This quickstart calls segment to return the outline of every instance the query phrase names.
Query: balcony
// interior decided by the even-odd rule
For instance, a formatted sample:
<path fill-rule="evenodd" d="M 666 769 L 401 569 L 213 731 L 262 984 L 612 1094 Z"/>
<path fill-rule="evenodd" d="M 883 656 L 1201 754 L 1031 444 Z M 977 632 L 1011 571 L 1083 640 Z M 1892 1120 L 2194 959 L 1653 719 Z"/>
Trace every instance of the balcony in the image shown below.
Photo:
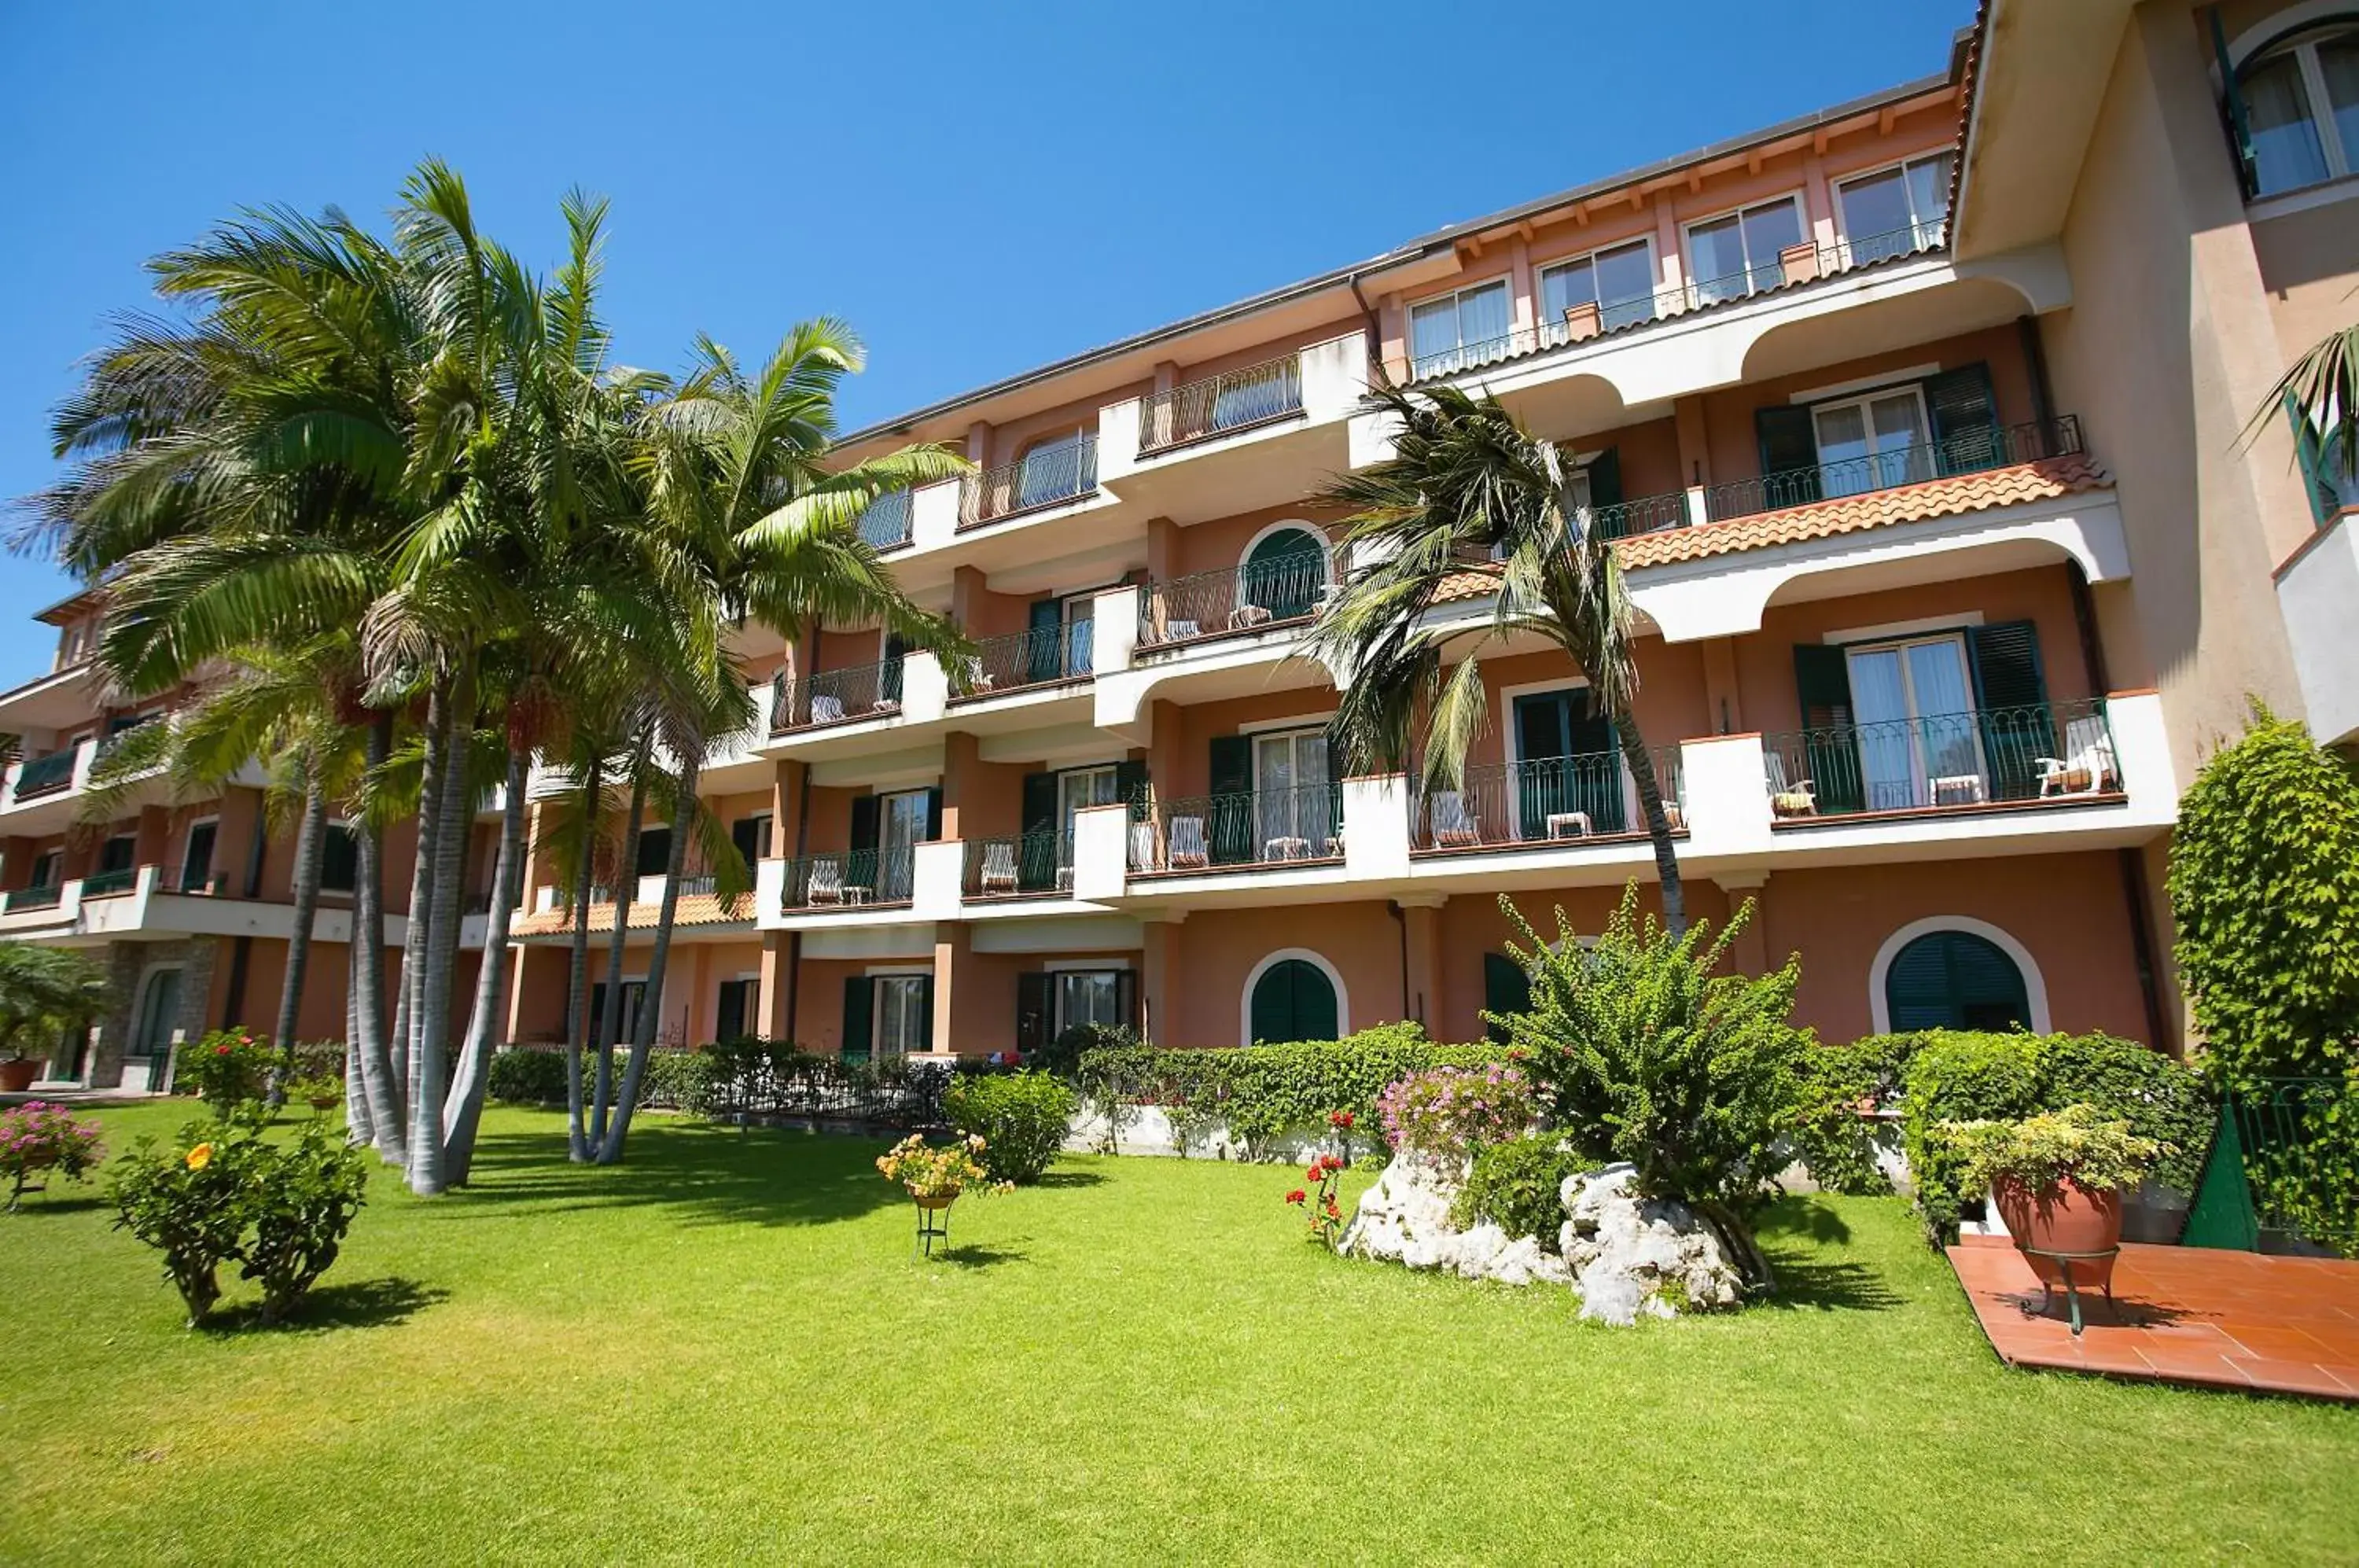
<path fill-rule="evenodd" d="M 1159 800 L 1150 806 L 1146 821 L 1132 823 L 1128 846 L 1129 870 L 1135 875 L 1190 875 L 1341 861 L 1344 855 L 1343 790 L 1337 783 L 1288 789 L 1262 789 Z"/>
<path fill-rule="evenodd" d="M 948 700 L 954 703 L 1091 678 L 1094 665 L 1094 619 L 1084 618 L 1011 635 L 982 639 L 966 666 L 963 681 L 956 681 Z"/>
<path fill-rule="evenodd" d="M 1074 839 L 1071 832 L 1038 831 L 1017 835 L 964 840 L 962 844 L 962 898 L 969 901 L 1071 894 Z"/>
<path fill-rule="evenodd" d="M 14 787 L 13 800 L 20 801 L 60 792 L 72 788 L 75 779 L 77 759 L 82 747 L 70 746 L 26 759 L 22 764 Z"/>
<path fill-rule="evenodd" d="M 901 713 L 904 686 L 904 660 L 894 659 L 875 664 L 826 671 L 797 681 L 788 681 L 782 673 L 772 683 L 770 728 L 773 735 L 861 720 L 896 716 Z"/>
<path fill-rule="evenodd" d="M 1805 285 L 1893 260 L 1942 251 L 1947 242 L 1947 223 L 1937 222 L 1880 234 L 1839 240 L 1830 245 L 1800 244 L 1780 252 L 1776 261 L 1722 277 L 1691 280 L 1653 293 L 1574 305 L 1559 317 L 1447 347 L 1386 357 L 1386 371 L 1395 382 L 1427 383 L 1600 338 L 1620 335 L 1769 292 Z"/>
<path fill-rule="evenodd" d="M 1766 779 L 1775 826 L 1781 831 L 1842 819 L 2115 802 L 2125 797 L 2125 782 L 2104 700 L 2095 699 L 1844 725 L 1762 736 Z"/>
<path fill-rule="evenodd" d="M 2342 510 L 2330 517 L 2274 573 L 2276 591 L 2311 732 L 2325 745 L 2346 745 L 2359 740 L 2359 511 Z"/>
<path fill-rule="evenodd" d="M 85 899 L 130 893 L 136 886 L 138 873 L 136 867 L 96 872 L 83 877 L 82 883 L 82 896 Z"/>
<path fill-rule="evenodd" d="M 1266 631 L 1308 623 L 1334 591 L 1327 556 L 1306 552 L 1222 570 L 1191 574 L 1147 585 L 1140 597 L 1137 646 L 1142 648 L 1164 648 L 1231 634 Z"/>
<path fill-rule="evenodd" d="M 1098 485 L 1098 436 L 1089 434 L 1044 447 L 1015 462 L 965 475 L 961 482 L 958 529 L 963 531 L 1094 495 Z"/>
<path fill-rule="evenodd" d="M 1300 414 L 1304 408 L 1300 356 L 1291 353 L 1261 364 L 1204 378 L 1139 399 L 1138 453 L 1144 458 L 1214 437 L 1246 430 L 1258 425 Z"/>
<path fill-rule="evenodd" d="M 904 489 L 879 496 L 864 510 L 857 522 L 856 530 L 861 539 L 880 552 L 897 550 L 910 544 L 913 537 L 913 492 Z"/>
<path fill-rule="evenodd" d="M 832 911 L 864 908 L 907 906 L 913 898 L 915 887 L 914 845 L 819 854 L 780 862 L 778 908 L 784 911 Z"/>
<path fill-rule="evenodd" d="M 53 909 L 60 903 L 65 890 L 61 883 L 50 883 L 12 890 L 0 898 L 0 912 L 16 913 L 22 911 Z"/>
<path fill-rule="evenodd" d="M 1465 768 L 1455 789 L 1418 787 L 1409 798 L 1411 854 L 1445 853 L 1647 836 L 1635 786 L 1618 751 Z M 1678 746 L 1661 748 L 1655 757 L 1658 782 L 1673 831 L 1687 827 Z"/>

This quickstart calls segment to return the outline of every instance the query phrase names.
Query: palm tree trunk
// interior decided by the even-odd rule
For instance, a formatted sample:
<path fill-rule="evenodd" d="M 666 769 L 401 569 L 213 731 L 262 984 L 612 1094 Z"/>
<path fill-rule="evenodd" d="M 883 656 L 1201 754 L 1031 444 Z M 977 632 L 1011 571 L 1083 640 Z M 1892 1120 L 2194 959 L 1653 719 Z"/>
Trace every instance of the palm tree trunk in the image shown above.
<path fill-rule="evenodd" d="M 419 1119 L 419 1054 L 416 1047 L 422 1012 L 420 998 L 425 971 L 425 936 L 430 925 L 440 816 L 441 780 L 445 772 L 447 685 L 439 680 L 429 692 L 425 725 L 412 883 L 406 919 L 408 924 L 392 1037 L 396 1083 L 401 1085 L 405 1152 L 401 1163 L 406 1165 Z"/>
<path fill-rule="evenodd" d="M 613 1119 L 599 1150 L 599 1164 L 614 1164 L 621 1159 L 660 1010 L 672 929 L 687 854 L 690 831 L 697 807 L 696 789 L 699 764 L 691 755 L 681 761 L 670 824 L 669 854 L 648 971 L 647 998 L 639 1013 L 625 1077 L 616 1097 Z"/>
<path fill-rule="evenodd" d="M 589 910 L 603 780 L 603 755 L 592 749 L 582 787 L 581 842 L 572 893 L 572 923 L 566 1022 L 569 1160 L 586 1163 L 592 1153 L 585 1126 L 582 1068 L 588 1021 L 585 1016 L 589 956 Z"/>
<path fill-rule="evenodd" d="M 462 1185 L 468 1180 L 492 1055 L 505 1020 L 511 911 L 519 899 L 526 844 L 524 799 L 530 751 L 512 736 L 509 744 L 502 825 L 473 1008 L 450 1096 L 443 1111 L 446 1181 Z"/>
<path fill-rule="evenodd" d="M 635 750 L 632 768 L 633 787 L 612 897 L 614 927 L 610 942 L 604 998 L 595 1042 L 595 1095 L 589 1138 L 594 1149 L 603 1147 L 605 1139 L 612 1083 L 612 1055 L 619 1036 L 622 1009 L 622 984 L 628 912 L 636 877 L 636 864 L 640 833 L 640 818 L 645 809 L 646 779 L 653 731 L 643 733 Z"/>
<path fill-rule="evenodd" d="M 1633 717 L 1625 712 L 1614 716 L 1614 728 L 1635 787 L 1655 855 L 1666 930 L 1675 938 L 1684 934 L 1687 927 L 1683 888 L 1676 855 L 1676 847 L 1653 758 Z"/>
<path fill-rule="evenodd" d="M 355 1026 L 349 1055 L 357 1065 L 376 1146 L 386 1162 L 398 1165 L 406 1156 L 404 1088 L 389 1053 L 386 1015 L 384 843 L 382 828 L 364 811 L 356 844 L 353 936 L 353 994 Z M 376 716 L 365 739 L 365 764 L 373 779 L 391 752 L 393 718 L 389 713 Z"/>
<path fill-rule="evenodd" d="M 473 715 L 473 681 L 463 670 L 442 702 L 445 737 L 437 806 L 431 891 L 422 964 L 423 980 L 417 992 L 412 1068 L 418 1086 L 411 1110 L 409 1186 L 419 1195 L 435 1195 L 445 1186 L 440 1112 L 445 1088 L 461 883 L 471 798 L 467 786 L 466 757 Z M 416 949 L 418 933 L 413 920 L 412 946 Z"/>
<path fill-rule="evenodd" d="M 327 801 L 315 758 L 307 761 L 306 798 L 298 833 L 293 871 L 293 920 L 273 1043 L 275 1056 L 265 1100 L 273 1109 L 284 1103 L 286 1082 L 291 1066 L 302 993 L 307 975 L 322 865 L 322 842 L 326 830 Z"/>
<path fill-rule="evenodd" d="M 374 1141 L 375 1128 L 361 1062 L 358 975 L 362 953 L 356 940 L 347 942 L 345 1066 L 345 1100 L 347 1144 L 354 1148 L 367 1146 Z M 355 911 L 355 927 L 359 918 Z"/>

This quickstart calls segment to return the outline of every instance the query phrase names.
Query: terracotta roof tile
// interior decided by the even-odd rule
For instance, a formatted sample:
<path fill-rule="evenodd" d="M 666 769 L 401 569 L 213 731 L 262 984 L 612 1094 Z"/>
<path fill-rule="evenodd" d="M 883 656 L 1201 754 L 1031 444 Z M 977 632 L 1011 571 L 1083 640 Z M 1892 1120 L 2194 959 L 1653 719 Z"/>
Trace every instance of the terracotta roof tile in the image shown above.
<path fill-rule="evenodd" d="M 1445 603 L 1490 596 L 1497 592 L 1502 570 L 1496 566 L 1474 565 L 1451 573 L 1444 578 L 1434 596 L 1434 603 Z"/>
<path fill-rule="evenodd" d="M 754 917 L 753 898 L 749 893 L 730 909 L 714 894 L 686 894 L 679 898 L 674 918 L 675 927 L 750 922 Z M 512 924 L 511 934 L 519 938 L 569 933 L 572 928 L 571 912 L 562 906 L 520 918 Z M 631 930 L 652 930 L 658 921 L 659 905 L 650 902 L 629 905 L 628 925 Z M 599 904 L 592 907 L 589 925 L 592 932 L 611 932 L 613 928 L 612 904 Z"/>

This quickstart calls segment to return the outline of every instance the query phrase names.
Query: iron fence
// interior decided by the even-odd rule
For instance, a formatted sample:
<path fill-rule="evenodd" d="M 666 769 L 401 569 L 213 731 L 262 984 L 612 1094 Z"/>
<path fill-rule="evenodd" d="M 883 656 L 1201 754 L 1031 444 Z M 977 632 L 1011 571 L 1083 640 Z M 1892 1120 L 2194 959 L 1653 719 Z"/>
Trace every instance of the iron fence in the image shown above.
<path fill-rule="evenodd" d="M 880 550 L 896 549 L 910 542 L 912 536 L 913 491 L 902 489 L 878 496 L 861 514 L 856 526 L 859 536 L 872 547 Z"/>
<path fill-rule="evenodd" d="M 1301 411 L 1302 404 L 1299 355 L 1291 353 L 1261 364 L 1226 372 L 1140 398 L 1138 451 L 1142 456 Z"/>
<path fill-rule="evenodd" d="M 1141 594 L 1138 642 L 1141 647 L 1160 647 L 1234 631 L 1247 631 L 1309 618 L 1330 598 L 1333 583 L 1326 553 L 1304 552 L 1232 568 L 1190 574 L 1147 585 Z"/>
<path fill-rule="evenodd" d="M 858 1061 L 804 1052 L 786 1043 L 750 1040 L 719 1043 L 704 1048 L 713 1059 L 707 1102 L 711 1116 L 726 1122 L 797 1121 L 842 1122 L 903 1130 L 930 1130 L 943 1127 L 942 1095 L 957 1072 L 950 1064 L 895 1058 Z"/>
<path fill-rule="evenodd" d="M 1620 753 L 1609 751 L 1465 768 L 1454 789 L 1419 783 L 1410 801 L 1412 847 L 1420 850 L 1468 849 L 1617 836 L 1647 831 L 1635 784 Z M 1661 747 L 1654 757 L 1658 785 L 1673 831 L 1687 828 L 1680 748 Z"/>
<path fill-rule="evenodd" d="M 773 680 L 771 728 L 774 734 L 894 715 L 901 711 L 905 663 L 897 659 L 828 671 L 794 681 L 786 680 L 783 672 Z"/>
<path fill-rule="evenodd" d="M 966 898 L 980 899 L 1071 891 L 1074 838 L 1069 831 L 1041 830 L 1020 834 L 965 840 L 962 854 L 962 892 Z"/>
<path fill-rule="evenodd" d="M 82 892 L 84 898 L 118 895 L 131 891 L 136 885 L 137 874 L 136 867 L 90 873 L 82 879 Z"/>
<path fill-rule="evenodd" d="M 1093 672 L 1094 620 L 1086 618 L 981 640 L 962 671 L 954 671 L 951 698 L 955 701 L 1000 694 L 1017 689 L 1089 678 Z"/>
<path fill-rule="evenodd" d="M 0 902 L 0 908 L 8 912 L 51 908 L 60 904 L 62 897 L 62 884 L 49 883 L 9 891 Z"/>
<path fill-rule="evenodd" d="M 906 903 L 912 898 L 914 887 L 914 848 L 907 844 L 812 855 L 783 862 L 781 908 L 788 910 L 840 909 Z"/>
<path fill-rule="evenodd" d="M 960 528 L 973 528 L 1036 508 L 1072 500 L 1094 492 L 1097 487 L 1097 437 L 1088 434 L 1043 447 L 1013 463 L 967 474 L 961 481 Z"/>
<path fill-rule="evenodd" d="M 1489 337 L 1420 354 L 1391 357 L 1385 367 L 1394 380 L 1424 381 L 1453 376 L 1529 354 L 1623 332 L 1773 289 L 1843 274 L 1869 265 L 1943 248 L 1947 242 L 1947 223 L 1937 221 L 1876 234 L 1841 239 L 1827 245 L 1797 245 L 1753 267 L 1711 278 L 1687 280 L 1669 289 L 1571 307 L 1560 316 Z"/>
<path fill-rule="evenodd" d="M 1958 474 L 2076 453 L 2083 451 L 2077 416 L 2068 415 L 2010 426 L 1987 426 L 1939 441 L 1910 444 L 1875 454 L 1712 485 L 1704 491 L 1704 520 L 1718 520 L 1881 491 Z"/>
<path fill-rule="evenodd" d="M 2359 1181 L 2354 1181 L 2354 1167 L 2359 1167 L 2359 1103 L 2344 1082 L 2330 1079 L 2267 1080 L 2229 1095 L 2255 1214 L 2262 1230 L 2359 1256 Z"/>
<path fill-rule="evenodd" d="M 15 789 L 15 798 L 21 800 L 68 788 L 72 780 L 77 747 L 70 747 L 28 758 L 22 764 Z"/>
<path fill-rule="evenodd" d="M 1231 792 L 1157 801 L 1130 829 L 1130 869 L 1139 872 L 1188 872 L 1338 859 L 1344 854 L 1341 785 L 1324 783 L 1299 788 Z"/>
<path fill-rule="evenodd" d="M 1865 813 L 1971 808 L 2000 803 L 2108 797 L 2124 788 L 2104 700 L 2089 699 L 1845 724 L 1763 736 L 1766 779 L 1774 814 L 1782 821 Z"/>

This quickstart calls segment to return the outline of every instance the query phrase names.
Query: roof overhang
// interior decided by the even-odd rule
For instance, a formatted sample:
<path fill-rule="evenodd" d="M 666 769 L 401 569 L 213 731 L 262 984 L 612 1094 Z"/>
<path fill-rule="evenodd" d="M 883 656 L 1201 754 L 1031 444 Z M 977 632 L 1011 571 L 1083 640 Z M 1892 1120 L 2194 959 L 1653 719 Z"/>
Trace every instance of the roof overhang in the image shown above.
<path fill-rule="evenodd" d="M 1973 44 L 1969 106 L 1951 234 L 1953 253 L 1960 260 L 2013 251 L 2053 238 L 2061 232 L 2135 0 L 1985 0 Z"/>

